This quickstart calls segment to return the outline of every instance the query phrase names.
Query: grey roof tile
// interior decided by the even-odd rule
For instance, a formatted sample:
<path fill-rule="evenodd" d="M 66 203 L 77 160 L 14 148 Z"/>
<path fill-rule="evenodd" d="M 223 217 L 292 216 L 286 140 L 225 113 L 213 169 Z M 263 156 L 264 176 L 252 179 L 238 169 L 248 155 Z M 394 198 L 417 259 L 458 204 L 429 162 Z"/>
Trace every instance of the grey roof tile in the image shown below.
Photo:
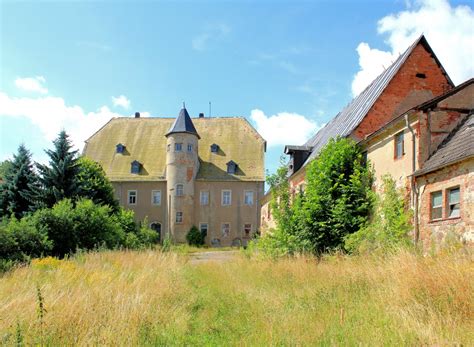
<path fill-rule="evenodd" d="M 188 133 L 193 134 L 200 138 L 199 134 L 198 134 L 190 117 L 186 109 L 186 108 L 183 107 L 180 112 L 178 116 L 169 130 L 165 135 L 165 136 L 169 136 L 170 134 L 177 133 Z"/>

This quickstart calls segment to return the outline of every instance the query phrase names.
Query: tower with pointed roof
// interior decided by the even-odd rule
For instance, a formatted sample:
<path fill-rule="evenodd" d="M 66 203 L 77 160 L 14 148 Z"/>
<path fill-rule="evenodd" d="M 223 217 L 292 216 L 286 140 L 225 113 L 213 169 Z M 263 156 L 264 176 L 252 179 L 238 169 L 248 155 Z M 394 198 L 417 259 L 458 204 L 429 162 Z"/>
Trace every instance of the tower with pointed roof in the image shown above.
<path fill-rule="evenodd" d="M 167 140 L 166 144 L 166 167 L 167 193 L 169 208 L 169 234 L 173 241 L 178 242 L 186 242 L 186 234 L 194 224 L 193 216 L 195 189 L 195 182 L 196 176 L 199 170 L 198 147 L 198 142 L 200 137 L 184 105 L 169 131 L 165 135 Z"/>

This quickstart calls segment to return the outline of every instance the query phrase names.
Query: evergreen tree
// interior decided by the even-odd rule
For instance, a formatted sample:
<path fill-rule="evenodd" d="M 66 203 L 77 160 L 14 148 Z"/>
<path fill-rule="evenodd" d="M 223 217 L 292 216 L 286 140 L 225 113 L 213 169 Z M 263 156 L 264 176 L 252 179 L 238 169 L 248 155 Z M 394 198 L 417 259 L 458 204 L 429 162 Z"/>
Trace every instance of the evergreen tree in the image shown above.
<path fill-rule="evenodd" d="M 35 204 L 34 199 L 38 190 L 38 178 L 35 172 L 31 158 L 31 154 L 24 145 L 19 145 L 18 152 L 7 166 L 3 176 L 4 181 L 0 187 L 0 207 L 2 215 L 9 215 L 14 214 L 18 219 L 26 213 L 32 210 Z"/>
<path fill-rule="evenodd" d="M 118 202 L 115 198 L 113 188 L 102 167 L 97 162 L 85 157 L 81 157 L 78 162 L 79 166 L 78 180 L 79 188 L 79 196 L 90 199 L 97 204 L 110 206 L 114 212 L 118 211 L 119 206 Z"/>
<path fill-rule="evenodd" d="M 77 176 L 80 170 L 76 150 L 72 150 L 72 146 L 68 136 L 64 130 L 59 133 L 57 140 L 53 140 L 54 150 L 45 150 L 50 159 L 49 165 L 37 165 L 41 175 L 40 179 L 42 187 L 41 196 L 41 203 L 49 207 L 53 206 L 57 202 L 66 198 L 76 199 L 79 193 L 79 188 Z"/>

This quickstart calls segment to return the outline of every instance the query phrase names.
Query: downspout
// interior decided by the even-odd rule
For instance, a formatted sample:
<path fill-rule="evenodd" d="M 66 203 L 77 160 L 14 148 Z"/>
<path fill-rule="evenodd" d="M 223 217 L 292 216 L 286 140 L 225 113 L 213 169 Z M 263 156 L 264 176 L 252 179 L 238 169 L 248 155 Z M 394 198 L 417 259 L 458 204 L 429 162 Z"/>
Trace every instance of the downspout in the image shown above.
<path fill-rule="evenodd" d="M 416 170 L 416 135 L 413 128 L 411 126 L 408 119 L 408 114 L 405 114 L 405 119 L 406 125 L 410 132 L 412 136 L 412 169 L 411 180 L 412 202 L 414 210 L 414 240 L 415 246 L 418 242 L 419 238 L 418 211 L 418 193 L 416 184 L 416 180 L 414 174 Z"/>

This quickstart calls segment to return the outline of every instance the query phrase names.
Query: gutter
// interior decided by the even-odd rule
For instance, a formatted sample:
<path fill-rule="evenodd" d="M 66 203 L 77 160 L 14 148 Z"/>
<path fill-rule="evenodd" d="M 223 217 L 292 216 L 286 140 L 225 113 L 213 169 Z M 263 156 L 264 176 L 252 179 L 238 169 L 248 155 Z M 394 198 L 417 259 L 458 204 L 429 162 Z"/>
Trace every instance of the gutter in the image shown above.
<path fill-rule="evenodd" d="M 412 136 L 412 175 L 410 175 L 412 197 L 411 197 L 414 210 L 414 240 L 415 246 L 418 242 L 419 238 L 419 232 L 418 209 L 418 188 L 416 184 L 416 179 L 414 175 L 416 168 L 416 135 L 413 128 L 411 126 L 408 119 L 408 112 L 405 116 L 405 121 L 406 125 L 410 132 Z"/>

